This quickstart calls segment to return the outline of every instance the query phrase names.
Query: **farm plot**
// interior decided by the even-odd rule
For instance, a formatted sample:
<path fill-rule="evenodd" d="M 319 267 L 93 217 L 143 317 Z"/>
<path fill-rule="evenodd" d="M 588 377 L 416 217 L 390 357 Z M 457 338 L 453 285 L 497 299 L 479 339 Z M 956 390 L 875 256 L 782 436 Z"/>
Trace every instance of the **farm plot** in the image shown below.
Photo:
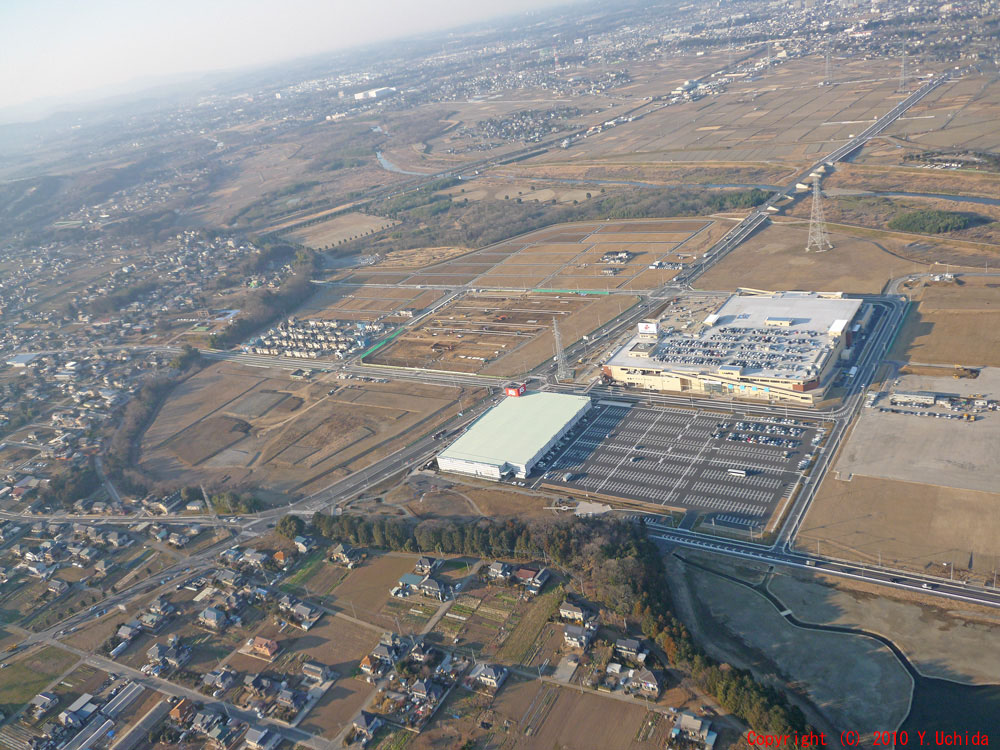
<path fill-rule="evenodd" d="M 380 624 L 390 628 L 394 626 L 392 618 L 381 614 L 390 597 L 390 592 L 397 584 L 402 575 L 413 571 L 416 557 L 400 556 L 388 554 L 372 557 L 358 568 L 351 571 L 346 578 L 337 588 L 336 609 L 366 621 Z"/>
<path fill-rule="evenodd" d="M 244 368 L 220 363 L 187 380 L 178 394 L 171 397 L 160 411 L 144 442 L 142 464 L 147 471 L 162 479 L 238 486 L 251 482 L 276 492 L 295 493 L 326 485 L 348 472 L 367 465 L 412 437 L 414 431 L 430 430 L 483 395 L 481 389 L 413 384 L 298 381 L 279 377 L 244 378 L 239 392 L 214 388 L 220 371 L 241 378 Z"/>
<path fill-rule="evenodd" d="M 0 709 L 8 716 L 22 708 L 30 699 L 43 690 L 54 679 L 78 661 L 76 655 L 57 647 L 47 646 L 11 662 L 4 670 L 0 671 Z"/>
<path fill-rule="evenodd" d="M 297 229 L 284 235 L 288 239 L 313 249 L 324 249 L 359 237 L 371 235 L 394 226 L 399 221 L 376 216 L 371 216 L 357 212 L 351 212 Z"/>
<path fill-rule="evenodd" d="M 529 370 L 552 355 L 552 320 L 558 318 L 564 342 L 570 343 L 607 322 L 633 304 L 637 298 L 619 294 L 613 298 L 555 294 L 514 294 L 509 296 L 468 294 L 447 305 L 367 358 L 370 363 L 496 375 L 509 375 Z"/>

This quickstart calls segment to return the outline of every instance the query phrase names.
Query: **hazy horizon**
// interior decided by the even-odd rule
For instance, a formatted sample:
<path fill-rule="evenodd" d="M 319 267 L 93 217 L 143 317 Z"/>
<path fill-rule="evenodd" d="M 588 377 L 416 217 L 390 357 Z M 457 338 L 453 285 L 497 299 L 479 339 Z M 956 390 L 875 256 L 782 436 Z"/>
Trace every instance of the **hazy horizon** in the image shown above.
<path fill-rule="evenodd" d="M 440 31 L 523 12 L 550 8 L 573 0 L 512 0 L 501 5 L 482 1 L 426 0 L 419 4 L 397 0 L 370 0 L 365 5 L 317 0 L 287 0 L 279 5 L 259 0 L 212 0 L 208 3 L 183 0 L 150 6 L 121 0 L 93 0 L 87 4 L 64 0 L 10 0 L 0 5 L 0 102 L 0 121 L 11 120 L 2 112 L 72 101 L 76 104 L 139 91 L 164 81 L 251 68 L 429 32 Z"/>

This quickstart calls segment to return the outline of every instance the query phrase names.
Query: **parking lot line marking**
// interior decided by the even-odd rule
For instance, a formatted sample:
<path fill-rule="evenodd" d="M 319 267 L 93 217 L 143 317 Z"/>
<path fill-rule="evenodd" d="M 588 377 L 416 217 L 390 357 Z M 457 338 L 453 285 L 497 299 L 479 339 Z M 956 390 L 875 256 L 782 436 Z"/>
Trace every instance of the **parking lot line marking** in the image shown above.
<path fill-rule="evenodd" d="M 624 462 L 629 459 L 629 454 L 625 452 L 625 454 L 619 463 L 611 472 L 602 484 L 596 491 L 600 492 L 604 485 Z M 637 444 L 641 444 L 642 439 L 652 430 L 663 414 L 659 414 L 653 421 L 641 436 Z"/>

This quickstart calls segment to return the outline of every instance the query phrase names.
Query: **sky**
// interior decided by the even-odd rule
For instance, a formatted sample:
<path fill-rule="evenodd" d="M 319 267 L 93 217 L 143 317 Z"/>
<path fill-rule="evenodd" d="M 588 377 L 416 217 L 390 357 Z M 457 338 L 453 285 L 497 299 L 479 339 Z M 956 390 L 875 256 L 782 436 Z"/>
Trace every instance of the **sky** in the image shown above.
<path fill-rule="evenodd" d="M 0 118 L 5 107 L 13 108 L 38 100 L 63 99 L 80 100 L 81 95 L 143 87 L 194 73 L 240 69 L 395 38 L 455 27 L 480 20 L 559 5 L 564 0 L 265 0 L 0 0 Z"/>

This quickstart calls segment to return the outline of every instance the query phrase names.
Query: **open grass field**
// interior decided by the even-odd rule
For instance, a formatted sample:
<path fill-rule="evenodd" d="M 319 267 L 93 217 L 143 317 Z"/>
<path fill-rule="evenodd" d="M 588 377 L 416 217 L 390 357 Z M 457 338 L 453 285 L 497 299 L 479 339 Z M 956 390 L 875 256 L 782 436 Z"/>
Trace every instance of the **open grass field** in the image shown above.
<path fill-rule="evenodd" d="M 342 242 L 377 233 L 393 226 L 399 222 L 391 219 L 354 212 L 350 212 L 292 231 L 283 236 L 288 239 L 312 249 L 323 249 L 332 247 Z"/>
<path fill-rule="evenodd" d="M 368 363 L 494 375 L 514 375 L 531 369 L 553 355 L 552 321 L 557 319 L 564 345 L 568 345 L 617 316 L 638 300 L 630 295 L 592 296 L 547 293 L 543 294 L 468 294 L 456 299 L 366 358 Z"/>
<path fill-rule="evenodd" d="M 891 357 L 898 360 L 947 365 L 1000 366 L 1000 284 L 987 277 L 958 276 L 959 283 L 928 286 L 921 291 L 919 305 L 910 309 L 907 319 L 895 342 Z"/>
<path fill-rule="evenodd" d="M 78 661 L 78 656 L 55 646 L 46 646 L 10 662 L 9 666 L 0 672 L 0 710 L 8 716 L 20 709 L 34 696 L 45 689 L 48 684 Z"/>
<path fill-rule="evenodd" d="M 526 182 L 498 177 L 491 177 L 475 181 L 470 184 L 452 187 L 439 192 L 448 195 L 454 202 L 488 200 L 501 200 L 547 202 L 553 201 L 563 204 L 581 203 L 598 193 L 597 189 L 554 183 L 544 183 Z"/>
<path fill-rule="evenodd" d="M 848 233 L 840 227 L 829 227 L 834 249 L 821 253 L 805 253 L 809 222 L 798 224 L 779 223 L 767 226 L 741 245 L 722 261 L 697 280 L 698 287 L 704 289 L 732 290 L 741 287 L 765 289 L 795 289 L 815 291 L 841 291 L 853 293 L 879 293 L 889 280 L 909 273 L 929 270 L 928 265 L 913 262 L 895 254 L 897 247 L 908 243 L 890 237 L 869 238 Z"/>
<path fill-rule="evenodd" d="M 205 482 L 214 486 L 243 486 L 250 483 L 281 494 L 307 492 L 335 481 L 347 472 L 368 465 L 422 431 L 430 430 L 483 395 L 481 389 L 413 384 L 365 383 L 337 380 L 317 382 L 291 380 L 282 369 L 259 370 L 223 363 L 208 368 L 183 383 L 169 398 L 145 436 L 142 466 L 160 479 Z"/>

